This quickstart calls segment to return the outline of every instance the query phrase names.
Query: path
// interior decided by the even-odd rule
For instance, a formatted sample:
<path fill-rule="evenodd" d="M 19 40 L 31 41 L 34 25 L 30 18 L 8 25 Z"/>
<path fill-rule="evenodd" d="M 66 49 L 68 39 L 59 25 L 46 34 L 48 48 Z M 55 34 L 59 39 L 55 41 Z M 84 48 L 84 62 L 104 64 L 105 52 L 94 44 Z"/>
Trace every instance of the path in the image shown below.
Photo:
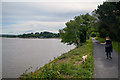
<path fill-rule="evenodd" d="M 109 59 L 107 60 L 105 55 L 104 46 L 105 45 L 99 44 L 101 43 L 93 38 L 92 41 L 93 39 L 94 49 L 94 62 L 95 68 L 94 66 L 94 71 L 95 75 L 94 73 L 94 78 L 118 78 L 118 53 L 117 52 L 113 50 L 113 54 L 112 55 L 113 59 Z"/>

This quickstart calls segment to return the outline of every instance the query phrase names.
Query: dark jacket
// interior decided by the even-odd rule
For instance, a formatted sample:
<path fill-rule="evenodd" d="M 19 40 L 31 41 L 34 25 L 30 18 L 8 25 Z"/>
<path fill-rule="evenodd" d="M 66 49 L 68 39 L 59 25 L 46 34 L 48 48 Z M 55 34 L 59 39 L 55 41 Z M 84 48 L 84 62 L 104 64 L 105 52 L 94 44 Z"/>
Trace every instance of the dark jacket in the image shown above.
<path fill-rule="evenodd" d="M 112 41 L 110 40 L 106 40 L 105 48 L 105 52 L 112 52 Z"/>

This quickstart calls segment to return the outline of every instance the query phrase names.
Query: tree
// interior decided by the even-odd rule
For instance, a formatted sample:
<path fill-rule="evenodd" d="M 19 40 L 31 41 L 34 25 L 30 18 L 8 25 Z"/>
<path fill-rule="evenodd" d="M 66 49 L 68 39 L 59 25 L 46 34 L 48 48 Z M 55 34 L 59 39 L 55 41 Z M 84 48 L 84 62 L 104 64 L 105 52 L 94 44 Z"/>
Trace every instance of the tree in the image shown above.
<path fill-rule="evenodd" d="M 119 41 L 120 41 L 120 31 L 119 33 L 120 29 L 120 2 L 105 2 L 101 5 L 97 7 L 99 8 L 93 11 L 97 14 L 97 18 L 99 19 L 98 22 L 99 23 L 98 30 L 100 34 L 101 37 L 106 37 L 105 33 L 106 34 L 110 36 L 112 40 Z"/>
<path fill-rule="evenodd" d="M 87 13 L 88 14 L 77 16 L 75 16 L 74 20 L 70 20 L 70 21 L 66 23 L 66 27 L 60 30 L 59 31 L 61 39 L 62 37 L 62 42 L 69 44 L 73 44 L 78 45 L 81 43 L 82 43 L 86 42 L 87 36 L 87 32 L 90 27 L 91 23 L 95 22 L 94 21 L 94 18 Z"/>
<path fill-rule="evenodd" d="M 18 36 L 18 37 L 23 38 L 59 38 L 60 37 L 58 33 L 54 33 L 48 32 L 44 31 L 46 32 L 40 32 L 42 33 L 37 32 L 34 34 L 35 33 L 30 33 L 19 35 Z"/>

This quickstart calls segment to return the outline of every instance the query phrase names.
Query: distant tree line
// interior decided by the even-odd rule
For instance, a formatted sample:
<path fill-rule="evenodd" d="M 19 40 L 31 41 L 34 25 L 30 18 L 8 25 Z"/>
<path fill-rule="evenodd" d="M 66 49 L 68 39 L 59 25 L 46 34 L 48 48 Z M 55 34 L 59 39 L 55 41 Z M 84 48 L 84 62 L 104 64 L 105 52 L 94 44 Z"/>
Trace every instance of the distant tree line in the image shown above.
<path fill-rule="evenodd" d="M 59 33 L 45 32 L 47 31 L 43 32 L 38 33 L 40 32 L 33 33 L 29 33 L 18 35 L 2 35 L 2 37 L 6 37 L 13 38 L 17 37 L 20 38 L 59 38 L 59 36 L 60 38 Z"/>
<path fill-rule="evenodd" d="M 4 34 L 0 35 L 0 37 L 5 37 L 12 38 L 16 38 L 17 36 L 18 35 L 13 35 L 7 34 Z"/>

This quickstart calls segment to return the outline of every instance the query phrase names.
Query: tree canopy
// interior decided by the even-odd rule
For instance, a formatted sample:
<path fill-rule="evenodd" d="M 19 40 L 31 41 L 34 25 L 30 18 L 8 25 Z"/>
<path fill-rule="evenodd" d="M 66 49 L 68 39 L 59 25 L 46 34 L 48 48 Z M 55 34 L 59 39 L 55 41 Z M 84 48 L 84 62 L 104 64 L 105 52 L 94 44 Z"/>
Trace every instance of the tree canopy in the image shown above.
<path fill-rule="evenodd" d="M 94 11 L 98 19 L 97 24 L 100 24 L 96 26 L 98 27 L 98 30 L 99 34 L 100 32 L 100 37 L 103 37 L 110 36 L 112 40 L 119 41 L 120 41 L 120 31 L 119 33 L 120 29 L 120 2 L 105 2 L 97 7 L 99 8 L 93 11 L 93 13 Z"/>
<path fill-rule="evenodd" d="M 38 32 L 34 33 L 30 33 L 26 34 L 18 35 L 19 38 L 59 38 L 59 33 L 53 33 L 45 31 L 46 32 L 39 32 L 41 33 Z"/>
<path fill-rule="evenodd" d="M 39 32 L 31 33 L 33 32 L 24 34 L 18 35 L 10 35 L 6 34 L 5 36 L 5 34 L 0 36 L 4 37 L 15 38 L 15 37 L 24 38 L 59 38 L 59 36 L 60 38 L 59 33 L 53 33 L 45 31 L 46 32 Z"/>
<path fill-rule="evenodd" d="M 94 37 L 96 36 L 104 38 L 107 36 L 110 36 L 111 39 L 115 41 L 120 41 L 120 31 L 119 33 L 120 29 L 120 2 L 104 2 L 103 4 L 99 5 L 97 9 L 96 9 L 92 12 L 92 16 L 87 13 L 88 14 L 77 16 L 75 16 L 74 20 L 70 20 L 70 21 L 66 23 L 66 27 L 62 29 L 59 30 L 60 36 L 62 40 L 62 42 L 69 44 L 73 44 L 80 45 L 78 44 L 86 42 L 86 39 L 90 36 Z"/>
<path fill-rule="evenodd" d="M 70 21 L 66 23 L 66 27 L 60 30 L 59 31 L 61 39 L 62 37 L 62 42 L 69 44 L 73 44 L 78 45 L 81 43 L 82 43 L 86 42 L 87 36 L 87 32 L 90 27 L 91 27 L 91 23 L 93 23 L 95 19 L 93 18 L 95 17 L 93 17 L 87 13 L 88 14 L 77 16 L 75 16 L 74 20 L 70 20 Z"/>

